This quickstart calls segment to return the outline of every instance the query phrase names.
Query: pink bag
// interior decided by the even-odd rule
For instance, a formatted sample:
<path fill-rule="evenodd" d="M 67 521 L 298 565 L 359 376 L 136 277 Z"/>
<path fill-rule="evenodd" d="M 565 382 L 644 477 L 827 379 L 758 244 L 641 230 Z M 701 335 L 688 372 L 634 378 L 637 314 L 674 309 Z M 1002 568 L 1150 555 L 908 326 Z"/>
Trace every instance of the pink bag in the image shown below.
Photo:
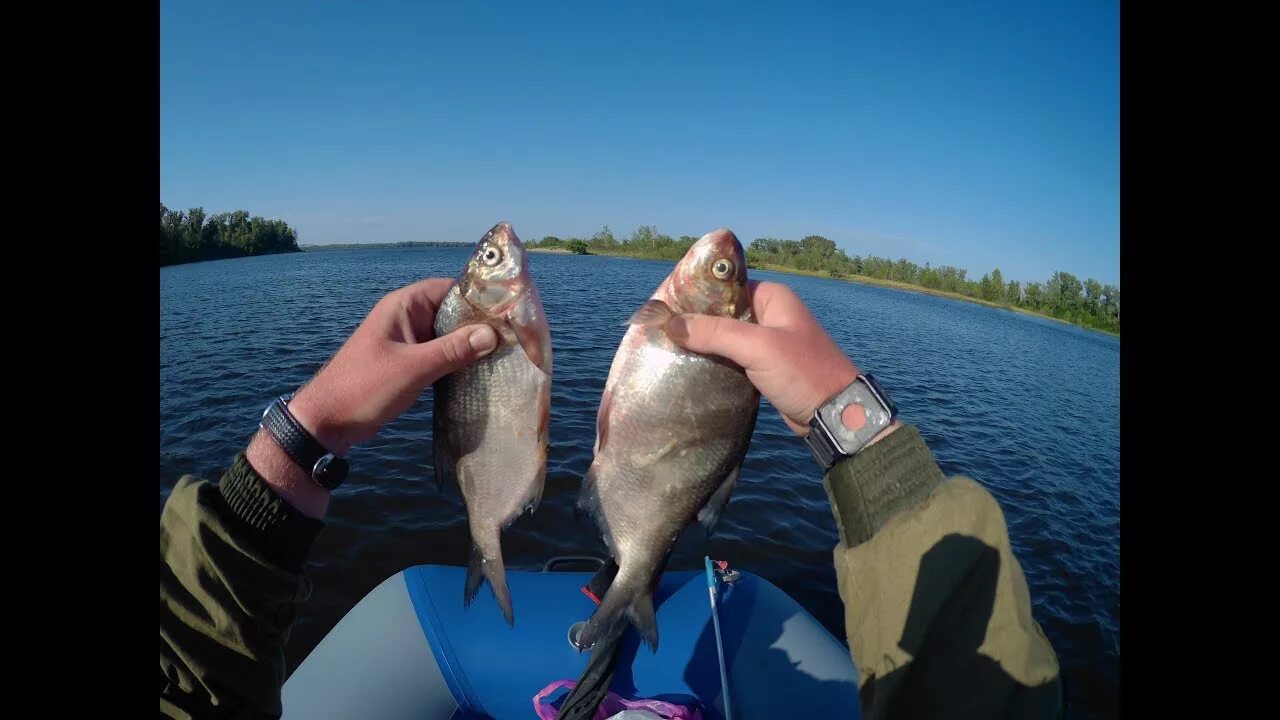
<path fill-rule="evenodd" d="M 700 710 L 658 700 L 627 700 L 610 690 L 595 713 L 595 720 L 605 720 L 625 710 L 632 709 L 639 709 L 654 713 L 664 720 L 704 720 Z M 557 711 L 546 698 L 560 688 L 571 688 L 575 686 L 576 681 L 562 680 L 551 684 L 538 693 L 533 699 L 534 708 L 540 720 L 555 720 Z"/>

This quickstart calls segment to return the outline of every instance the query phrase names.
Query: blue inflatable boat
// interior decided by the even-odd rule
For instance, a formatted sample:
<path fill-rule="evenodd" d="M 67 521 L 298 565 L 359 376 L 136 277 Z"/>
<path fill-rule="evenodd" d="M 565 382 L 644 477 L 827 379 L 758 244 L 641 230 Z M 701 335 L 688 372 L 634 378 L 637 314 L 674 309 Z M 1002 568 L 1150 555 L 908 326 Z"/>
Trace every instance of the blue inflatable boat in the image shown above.
<path fill-rule="evenodd" d="M 593 577 L 591 572 L 559 572 L 555 559 L 542 571 L 506 571 L 516 616 L 515 628 L 508 627 L 490 593 L 482 590 L 468 611 L 461 601 L 466 568 L 426 565 L 409 568 L 384 581 L 351 610 L 290 676 L 283 689 L 284 718 L 459 720 L 465 718 L 536 718 L 532 698 L 553 682 L 578 679 L 589 658 L 569 641 L 572 626 L 590 616 L 596 605 L 580 590 Z M 733 584 L 718 583 L 717 612 L 733 720 L 794 718 L 859 717 L 856 671 L 847 648 L 783 591 L 757 575 L 739 572 Z M 655 655 L 630 628 L 622 639 L 611 690 L 626 698 L 652 698 L 699 706 L 706 720 L 724 719 L 721 669 L 706 575 L 699 571 L 671 571 L 663 573 L 654 596 L 661 643 Z M 560 690 L 549 699 L 557 701 L 568 691 Z"/>

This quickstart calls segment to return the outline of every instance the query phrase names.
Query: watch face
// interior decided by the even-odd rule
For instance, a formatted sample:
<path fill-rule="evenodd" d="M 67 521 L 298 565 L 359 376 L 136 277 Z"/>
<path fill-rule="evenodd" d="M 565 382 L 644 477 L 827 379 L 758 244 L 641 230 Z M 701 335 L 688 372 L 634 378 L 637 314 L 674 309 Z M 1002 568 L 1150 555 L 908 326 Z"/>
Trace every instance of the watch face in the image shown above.
<path fill-rule="evenodd" d="M 818 410 L 822 422 L 838 445 L 840 454 L 850 455 L 856 452 L 892 423 L 893 412 L 886 398 L 884 402 L 872 388 L 874 381 L 868 382 L 865 376 L 859 376 L 855 381 L 831 401 Z"/>

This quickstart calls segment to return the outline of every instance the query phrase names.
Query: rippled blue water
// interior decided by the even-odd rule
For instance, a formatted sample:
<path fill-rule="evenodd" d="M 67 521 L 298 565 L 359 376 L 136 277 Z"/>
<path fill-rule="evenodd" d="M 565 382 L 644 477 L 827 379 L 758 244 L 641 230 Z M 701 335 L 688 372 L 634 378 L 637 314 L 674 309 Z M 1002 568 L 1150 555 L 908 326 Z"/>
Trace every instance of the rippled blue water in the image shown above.
<path fill-rule="evenodd" d="M 754 271 L 753 277 L 784 282 L 796 290 L 854 361 L 883 381 L 907 421 L 917 424 L 947 474 L 966 473 L 988 487 L 1006 510 L 1012 542 L 1032 592 L 1035 615 L 1059 652 L 1075 717 L 1118 717 L 1119 667 L 1119 339 L 1050 321 L 944 298 L 817 278 Z M 467 256 L 465 249 L 425 249 L 320 252 L 218 261 L 160 269 L 160 503 L 184 472 L 214 480 L 251 435 L 269 398 L 292 390 L 313 375 L 384 293 L 427 276 L 454 277 Z M 420 563 L 464 564 L 469 544 L 462 502 L 456 493 L 439 494 L 431 475 L 430 391 L 410 411 L 351 454 L 352 476 L 336 493 L 328 523 L 312 555 L 316 593 L 304 609 L 287 650 L 292 668 L 349 609 L 381 580 L 407 566 Z M 530 264 L 551 322 L 555 357 L 548 480 L 540 508 L 503 535 L 507 566 L 536 568 L 550 555 L 603 551 L 593 526 L 572 516 L 578 481 L 591 460 L 596 407 L 624 321 L 670 271 L 672 263 L 588 256 L 534 254 Z M 797 599 L 840 638 L 843 616 L 830 555 L 838 537 L 821 481 L 807 451 L 765 404 L 736 491 L 709 546 L 710 554 L 768 578 Z M 671 568 L 695 567 L 707 548 L 692 533 L 678 542 Z"/>

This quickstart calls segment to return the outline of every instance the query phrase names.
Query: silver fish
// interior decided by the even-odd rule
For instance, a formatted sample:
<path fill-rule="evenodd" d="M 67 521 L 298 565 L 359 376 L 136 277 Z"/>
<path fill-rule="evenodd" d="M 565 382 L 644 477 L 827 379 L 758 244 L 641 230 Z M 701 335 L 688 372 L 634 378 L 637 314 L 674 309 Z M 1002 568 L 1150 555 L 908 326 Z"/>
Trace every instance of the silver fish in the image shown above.
<path fill-rule="evenodd" d="M 696 354 L 674 344 L 667 333 L 667 322 L 678 313 L 700 313 L 752 321 L 751 299 L 743 248 L 732 232 L 720 228 L 699 239 L 650 298 L 629 320 L 630 325 L 615 355 L 598 412 L 595 455 L 580 492 L 578 507 L 593 516 L 619 569 L 600 606 L 575 641 L 584 650 L 627 617 L 656 653 L 658 634 L 652 594 L 653 584 L 678 534 L 697 517 L 711 531 L 732 492 L 756 421 L 760 396 L 741 368 L 722 358 Z"/>
<path fill-rule="evenodd" d="M 467 324 L 488 324 L 498 332 L 499 346 L 482 360 L 438 381 L 434 387 L 433 429 L 436 479 L 442 486 L 447 479 L 456 479 L 466 504 L 473 543 L 464 590 L 464 606 L 469 607 L 483 581 L 487 579 L 507 624 L 515 623 L 503 562 L 499 534 L 519 516 L 536 508 L 542 494 L 546 470 L 552 365 L 550 330 L 536 288 L 530 276 L 526 250 L 509 223 L 496 224 L 476 245 L 474 252 L 437 313 L 434 331 L 441 336 Z"/>

